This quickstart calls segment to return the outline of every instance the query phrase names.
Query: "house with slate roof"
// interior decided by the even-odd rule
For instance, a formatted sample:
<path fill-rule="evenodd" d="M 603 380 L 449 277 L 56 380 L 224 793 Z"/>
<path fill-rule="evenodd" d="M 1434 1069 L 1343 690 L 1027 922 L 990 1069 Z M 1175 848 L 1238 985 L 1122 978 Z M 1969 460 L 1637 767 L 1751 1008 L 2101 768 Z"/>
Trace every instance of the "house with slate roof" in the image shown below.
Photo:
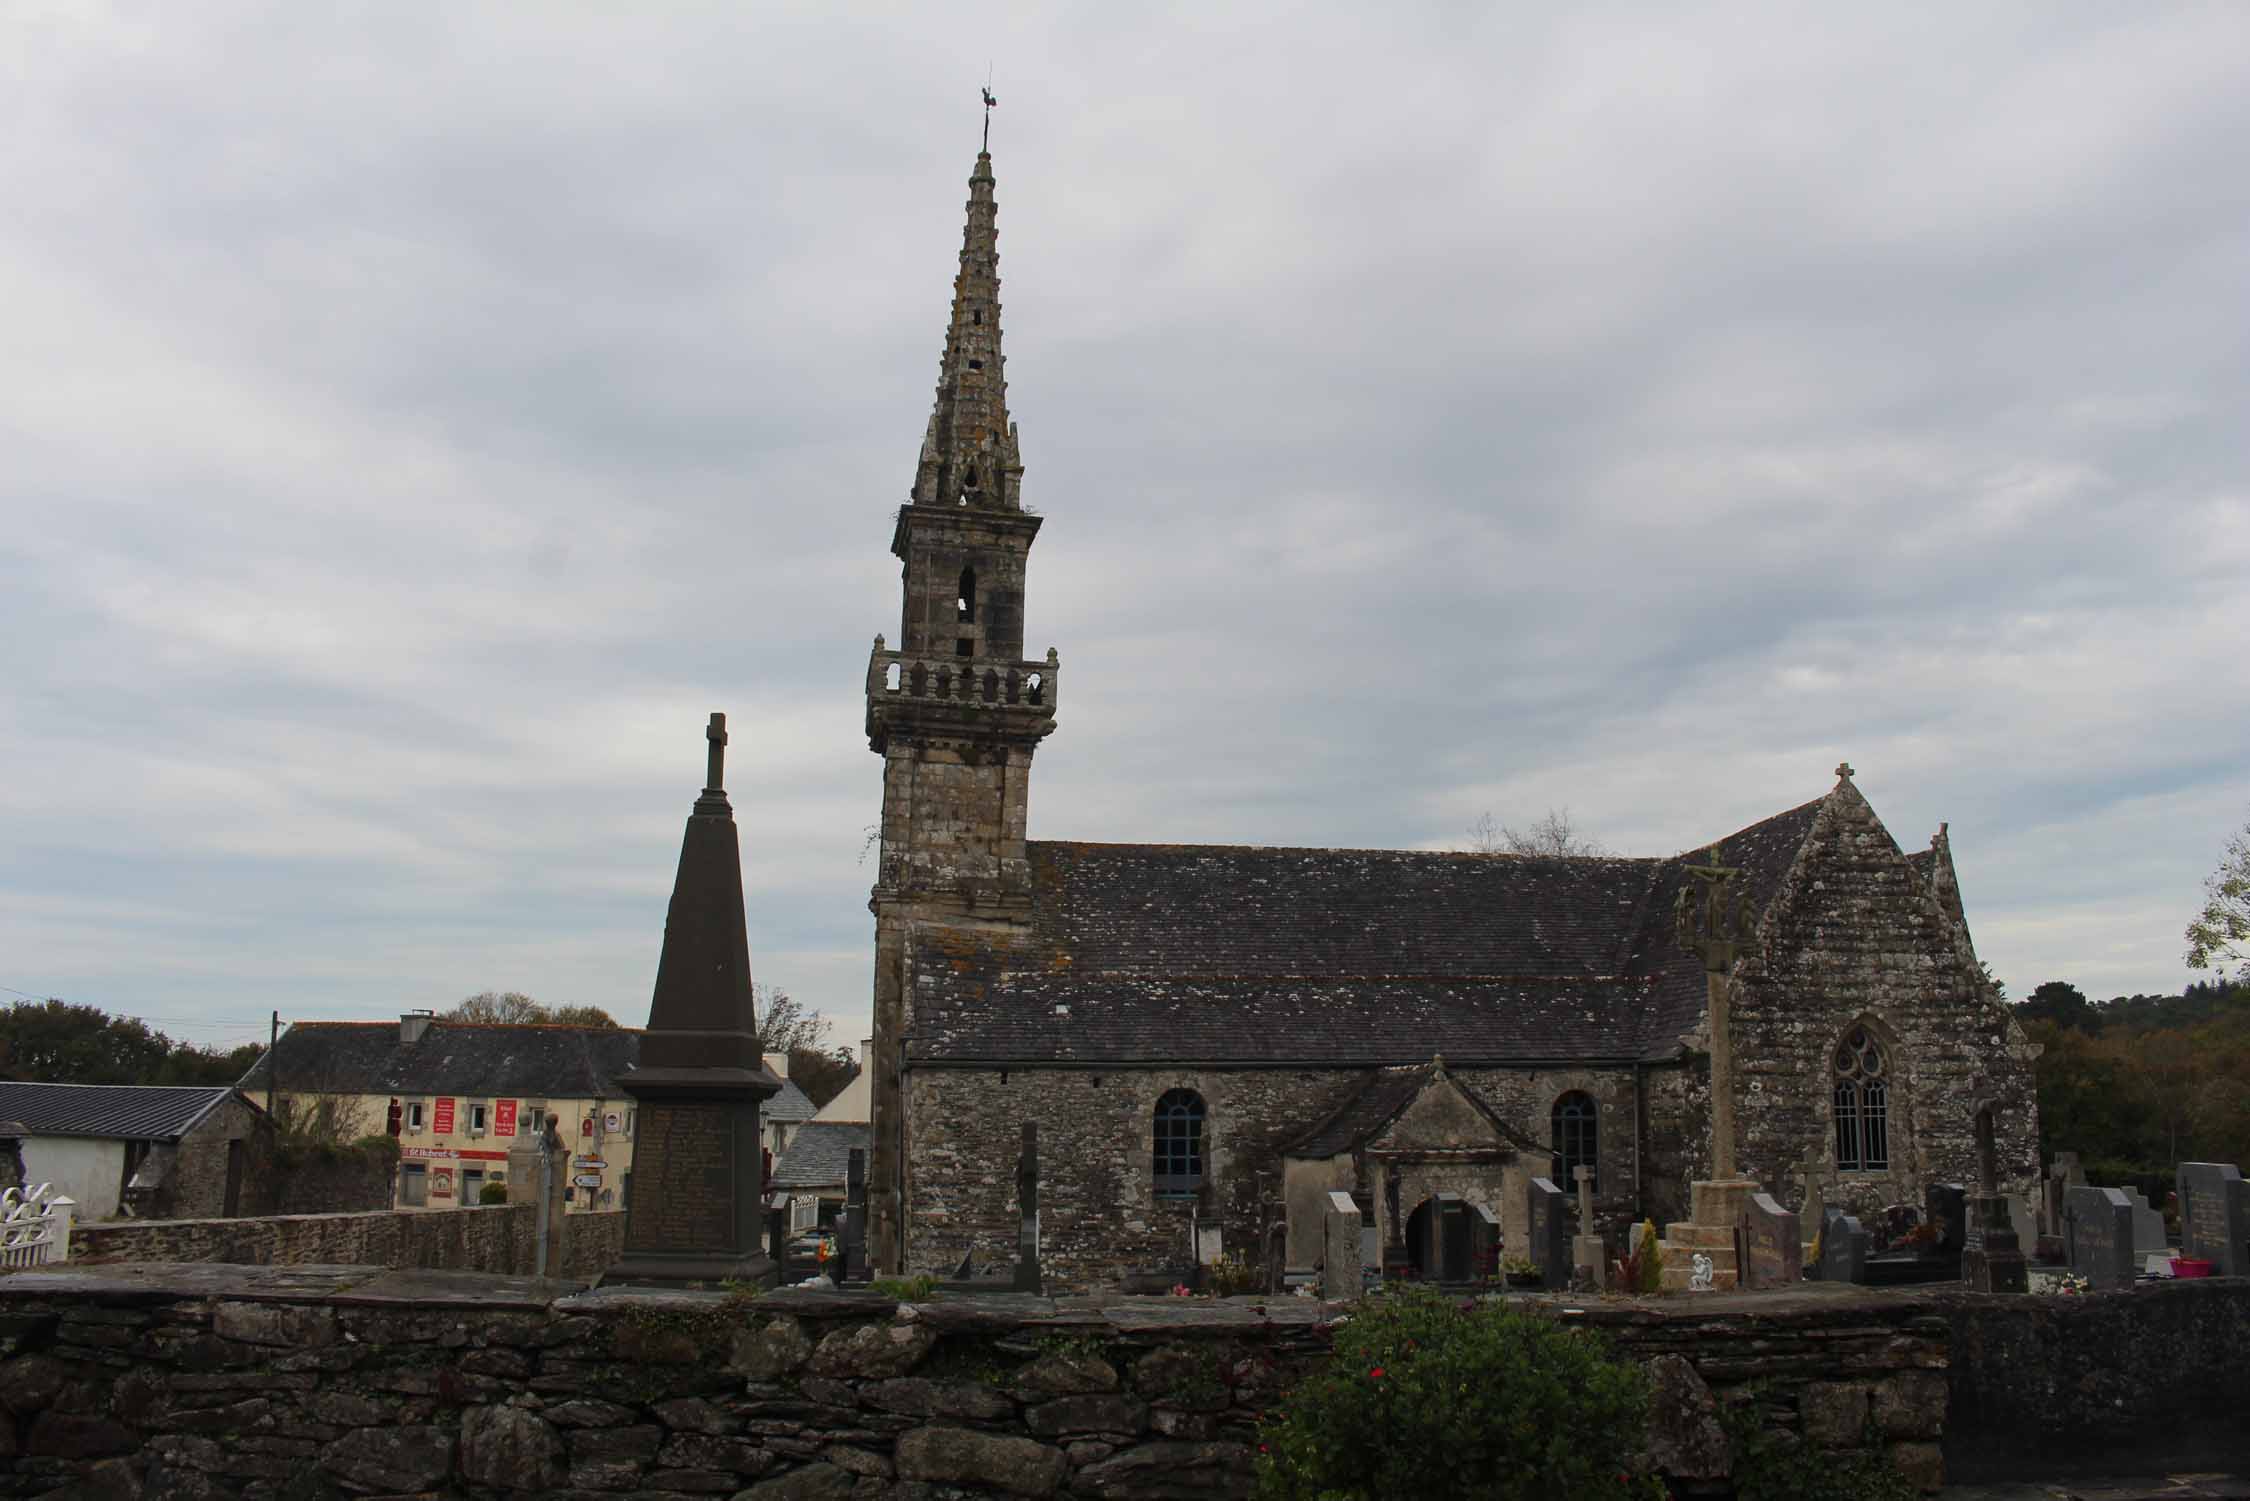
<path fill-rule="evenodd" d="M 1007 1255 L 1018 1229 L 1013 1167 L 1023 1122 L 1038 1123 L 1043 1264 L 1052 1286 L 1089 1286 L 1226 1248 L 1307 1265 L 1319 1255 L 1318 1211 L 1332 1189 L 1354 1195 L 1374 1243 L 1409 1246 L 1417 1274 L 1437 1275 L 1429 1217 L 1444 1195 L 1478 1207 L 1520 1248 L 1529 1179 L 1591 1168 L 1603 1225 L 1679 1218 L 1711 1164 L 1711 1041 L 1702 963 L 1674 940 L 1674 908 L 1701 854 L 1632 858 L 1070 842 L 1027 837 L 1032 758 L 1058 721 L 1060 654 L 1025 655 L 1028 555 L 1045 519 L 1023 506 L 1020 435 L 1008 415 L 1001 345 L 995 183 L 989 152 L 977 157 L 934 408 L 890 543 L 903 577 L 898 642 L 877 636 L 865 678 L 867 738 L 884 761 L 870 1065 L 869 1248 L 879 1270 L 944 1273 L 966 1254 Z M 1827 1203 L 1862 1209 L 1921 1201 L 1929 1183 L 1976 1181 L 1975 1105 L 1994 1104 L 2003 1187 L 2027 1194 L 2038 1176 L 2031 1046 L 1977 962 L 1944 828 L 1925 851 L 1903 852 L 1843 766 L 1826 792 L 1743 828 L 1711 830 L 1753 927 L 1729 971 L 1739 1167 L 1793 1207 L 1818 1183 Z"/>
<path fill-rule="evenodd" d="M 76 1218 L 86 1222 L 126 1214 L 147 1218 L 218 1218 L 265 1211 L 272 1140 L 269 1120 L 258 1106 L 233 1087 L 109 1085 L 0 1081 L 0 1119 L 20 1123 L 25 1184 L 46 1183 L 77 1202 Z"/>
<path fill-rule="evenodd" d="M 400 1158 L 393 1202 L 400 1209 L 437 1210 L 476 1206 L 485 1185 L 509 1181 L 508 1150 L 533 1135 L 542 1116 L 552 1113 L 573 1152 L 567 1211 L 619 1210 L 629 1192 L 636 1109 L 615 1080 L 638 1062 L 641 1030 L 542 1024 L 465 1025 L 415 1011 L 394 1022 L 297 1022 L 242 1079 L 241 1088 L 259 1094 L 274 1089 L 277 1115 L 306 1110 L 325 1099 L 338 1114 L 341 1139 L 385 1133 L 396 1105 Z"/>

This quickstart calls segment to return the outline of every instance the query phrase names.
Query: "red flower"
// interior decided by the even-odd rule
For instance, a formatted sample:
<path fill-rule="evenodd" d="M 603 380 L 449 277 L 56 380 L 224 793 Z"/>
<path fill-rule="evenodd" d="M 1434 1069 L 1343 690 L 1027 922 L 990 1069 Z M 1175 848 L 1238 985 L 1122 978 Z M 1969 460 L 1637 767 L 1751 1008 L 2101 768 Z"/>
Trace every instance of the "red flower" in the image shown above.
<path fill-rule="evenodd" d="M 1372 1380 L 1378 1380 L 1383 1378 L 1385 1371 L 1383 1367 L 1378 1366 L 1370 1369 L 1369 1378 Z"/>

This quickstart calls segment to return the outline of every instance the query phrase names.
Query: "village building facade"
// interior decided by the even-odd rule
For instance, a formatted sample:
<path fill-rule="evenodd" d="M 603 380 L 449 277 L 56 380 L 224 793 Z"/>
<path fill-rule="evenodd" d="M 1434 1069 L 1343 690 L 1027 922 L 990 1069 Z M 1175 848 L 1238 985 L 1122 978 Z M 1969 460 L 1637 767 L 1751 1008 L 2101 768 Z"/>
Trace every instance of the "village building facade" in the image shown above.
<path fill-rule="evenodd" d="M 637 1029 L 533 1024 L 465 1025 L 415 1011 L 394 1022 L 301 1022 L 292 1024 L 241 1081 L 241 1088 L 262 1099 L 271 1086 L 278 1119 L 325 1110 L 332 1120 L 326 1131 L 340 1143 L 392 1131 L 394 1108 L 399 1157 L 392 1204 L 403 1210 L 437 1211 L 478 1205 L 486 1185 L 511 1182 L 510 1150 L 520 1159 L 549 1113 L 572 1157 L 565 1201 L 568 1213 L 621 1209 L 629 1195 L 637 1110 L 616 1080 L 638 1062 L 642 1033 Z"/>
<path fill-rule="evenodd" d="M 1026 509 L 1001 345 L 995 182 L 988 152 L 975 163 L 936 401 L 890 545 L 903 570 L 899 638 L 877 637 L 865 680 L 868 742 L 884 759 L 870 1063 L 870 1249 L 877 1269 L 944 1273 L 968 1254 L 1005 1254 L 1018 1233 L 1014 1164 L 1023 1123 L 1038 1123 L 1041 1259 L 1052 1286 L 1088 1286 L 1226 1250 L 1306 1264 L 1318 1256 L 1318 1209 L 1331 1189 L 1355 1196 L 1369 1247 L 1404 1244 L 1419 1264 L 1444 1259 L 1428 1218 L 1446 1203 L 1473 1205 L 1520 1247 L 1528 1181 L 1590 1167 L 1602 1224 L 1677 1219 L 1712 1164 L 1711 1044 L 1703 966 L 1674 940 L 1674 911 L 1696 856 L 1649 859 L 1032 841 L 1027 834 L 1032 758 L 1058 721 L 1060 656 L 1025 654 L 1030 551 L 1044 518 Z M 1713 831 L 1716 857 L 1735 870 L 1751 934 L 1728 971 L 1739 1170 L 1794 1207 L 1815 1190 L 1832 1206 L 1918 1205 L 1931 1182 L 1976 1182 L 1975 1109 L 1992 1106 L 2003 1189 L 2029 1195 L 2038 1179 L 2034 1054 L 1976 959 L 1943 828 L 1926 850 L 1903 852 L 1842 766 L 1828 790 L 1744 829 Z"/>

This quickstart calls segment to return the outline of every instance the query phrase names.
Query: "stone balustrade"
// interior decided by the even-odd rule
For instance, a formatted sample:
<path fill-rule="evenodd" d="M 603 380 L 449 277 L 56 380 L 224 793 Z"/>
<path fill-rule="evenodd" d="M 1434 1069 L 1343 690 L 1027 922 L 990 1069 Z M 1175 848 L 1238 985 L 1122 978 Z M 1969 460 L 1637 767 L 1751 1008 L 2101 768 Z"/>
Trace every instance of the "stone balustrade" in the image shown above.
<path fill-rule="evenodd" d="M 882 702 L 912 700 L 956 703 L 971 708 L 1007 708 L 1032 712 L 1037 718 L 1054 719 L 1059 677 L 1059 655 L 1051 650 L 1044 661 L 1006 661 L 933 654 L 915 655 L 885 649 L 882 637 L 877 637 L 866 680 L 871 710 Z"/>

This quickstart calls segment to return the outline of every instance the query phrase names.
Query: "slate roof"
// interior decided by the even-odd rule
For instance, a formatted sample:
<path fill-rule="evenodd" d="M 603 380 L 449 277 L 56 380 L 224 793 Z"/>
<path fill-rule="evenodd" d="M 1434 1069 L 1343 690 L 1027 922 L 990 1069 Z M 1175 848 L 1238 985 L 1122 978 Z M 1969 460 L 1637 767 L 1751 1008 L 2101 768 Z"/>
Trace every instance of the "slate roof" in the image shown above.
<path fill-rule="evenodd" d="M 0 1118 L 21 1122 L 28 1135 L 177 1140 L 233 1092 L 233 1087 L 144 1086 L 47 1083 L 0 1081 Z"/>
<path fill-rule="evenodd" d="M 534 1099 L 623 1096 L 615 1080 L 637 1063 L 642 1033 L 637 1029 L 536 1025 L 472 1025 L 434 1020 L 415 1043 L 401 1044 L 399 1022 L 295 1022 L 240 1082 L 245 1090 L 263 1090 L 269 1070 L 279 1064 L 278 1088 L 291 1091 L 384 1094 L 514 1095 Z"/>
<path fill-rule="evenodd" d="M 771 1185 L 776 1188 L 822 1187 L 844 1185 L 847 1180 L 849 1151 L 869 1149 L 872 1129 L 866 1124 L 808 1121 L 796 1133 L 774 1168 Z"/>
<path fill-rule="evenodd" d="M 803 1091 L 790 1080 L 783 1079 L 781 1090 L 775 1095 L 760 1104 L 760 1112 L 764 1119 L 782 1122 L 810 1121 L 817 1109 Z"/>
<path fill-rule="evenodd" d="M 1665 859 L 1537 857 L 1451 853 L 1031 842 L 1034 918 L 1023 936 L 925 926 L 912 944 L 914 1024 L 908 1058 L 919 1064 L 1115 1065 L 1151 1061 L 1218 1066 L 1406 1066 L 1442 1053 L 1450 1065 L 1546 1062 L 1621 1062 L 1672 1054 L 1701 1016 L 1705 986 L 1698 963 L 1673 943 L 1671 905 L 1701 851 Z M 1817 799 L 1726 837 L 1725 860 L 1744 869 L 1752 903 L 1761 912 L 1786 875 L 1822 804 Z"/>

